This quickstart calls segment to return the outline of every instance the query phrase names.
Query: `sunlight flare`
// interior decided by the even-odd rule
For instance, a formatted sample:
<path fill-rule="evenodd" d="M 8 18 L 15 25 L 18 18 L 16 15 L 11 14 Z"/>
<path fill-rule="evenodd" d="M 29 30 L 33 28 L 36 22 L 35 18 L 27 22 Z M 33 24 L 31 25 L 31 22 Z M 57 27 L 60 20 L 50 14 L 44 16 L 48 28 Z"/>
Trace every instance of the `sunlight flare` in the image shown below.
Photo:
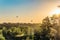
<path fill-rule="evenodd" d="M 50 12 L 50 16 L 55 15 L 59 15 L 60 13 L 60 7 L 59 9 L 58 7 L 54 9 Z"/>

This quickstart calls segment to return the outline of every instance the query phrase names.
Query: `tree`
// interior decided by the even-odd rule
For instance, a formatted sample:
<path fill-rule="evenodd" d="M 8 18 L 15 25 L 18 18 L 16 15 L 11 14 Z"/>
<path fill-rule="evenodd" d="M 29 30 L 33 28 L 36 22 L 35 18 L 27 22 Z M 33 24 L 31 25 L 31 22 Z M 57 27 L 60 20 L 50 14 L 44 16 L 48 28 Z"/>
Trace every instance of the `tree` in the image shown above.
<path fill-rule="evenodd" d="M 60 40 L 60 14 L 58 15 L 53 15 L 51 18 L 52 24 L 54 29 L 56 29 L 57 33 L 55 38 L 58 40 Z"/>
<path fill-rule="evenodd" d="M 43 19 L 41 26 L 43 30 L 41 33 L 42 40 L 50 40 L 50 39 L 54 39 L 54 36 L 51 35 L 54 34 L 55 35 L 55 32 L 56 32 L 55 29 L 54 30 L 52 30 L 53 28 L 52 27 L 54 26 L 51 24 L 50 18 L 48 17 L 45 18 L 45 19 Z M 54 32 L 54 33 L 51 33 Z M 51 32 L 52 31 L 52 32 Z"/>

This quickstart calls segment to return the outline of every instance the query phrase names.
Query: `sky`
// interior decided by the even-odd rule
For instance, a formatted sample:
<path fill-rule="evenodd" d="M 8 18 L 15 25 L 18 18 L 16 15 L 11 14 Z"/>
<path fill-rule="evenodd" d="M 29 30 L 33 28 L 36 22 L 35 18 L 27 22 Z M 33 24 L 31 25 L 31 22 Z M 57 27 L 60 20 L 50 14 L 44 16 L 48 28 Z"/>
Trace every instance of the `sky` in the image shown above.
<path fill-rule="evenodd" d="M 60 4 L 60 0 L 0 0 L 0 23 L 6 22 L 10 22 L 14 23 L 18 22 L 25 23 L 40 23 L 45 17 L 51 15 L 49 14 L 51 10 L 52 10 Z M 33 22 L 30 21 L 33 20 Z M 16 17 L 17 16 L 19 17 Z"/>

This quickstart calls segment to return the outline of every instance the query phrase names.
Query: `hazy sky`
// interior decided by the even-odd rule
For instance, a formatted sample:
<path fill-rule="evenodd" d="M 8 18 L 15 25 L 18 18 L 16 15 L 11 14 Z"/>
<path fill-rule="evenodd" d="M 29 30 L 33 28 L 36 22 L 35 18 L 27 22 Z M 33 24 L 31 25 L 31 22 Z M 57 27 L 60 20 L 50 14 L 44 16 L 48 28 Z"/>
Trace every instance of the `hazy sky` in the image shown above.
<path fill-rule="evenodd" d="M 25 23 L 23 22 L 29 23 L 31 19 L 32 20 L 33 20 L 34 23 L 38 23 L 42 21 L 41 20 L 47 16 L 49 16 L 49 12 L 54 8 L 58 6 L 60 4 L 60 0 L 0 0 L 0 23 L 3 22 L 21 22 Z M 17 19 L 16 16 L 19 16 Z"/>

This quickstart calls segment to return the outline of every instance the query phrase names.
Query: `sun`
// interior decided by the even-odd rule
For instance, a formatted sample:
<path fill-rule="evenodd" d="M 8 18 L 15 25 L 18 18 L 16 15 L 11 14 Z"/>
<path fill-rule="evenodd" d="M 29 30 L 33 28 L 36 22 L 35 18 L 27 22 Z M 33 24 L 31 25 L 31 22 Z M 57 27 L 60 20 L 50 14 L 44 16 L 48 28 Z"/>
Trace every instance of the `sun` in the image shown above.
<path fill-rule="evenodd" d="M 55 14 L 55 15 L 59 15 L 60 13 L 60 8 L 56 7 L 58 8 L 53 9 L 50 13 L 50 17 L 51 16 Z"/>

